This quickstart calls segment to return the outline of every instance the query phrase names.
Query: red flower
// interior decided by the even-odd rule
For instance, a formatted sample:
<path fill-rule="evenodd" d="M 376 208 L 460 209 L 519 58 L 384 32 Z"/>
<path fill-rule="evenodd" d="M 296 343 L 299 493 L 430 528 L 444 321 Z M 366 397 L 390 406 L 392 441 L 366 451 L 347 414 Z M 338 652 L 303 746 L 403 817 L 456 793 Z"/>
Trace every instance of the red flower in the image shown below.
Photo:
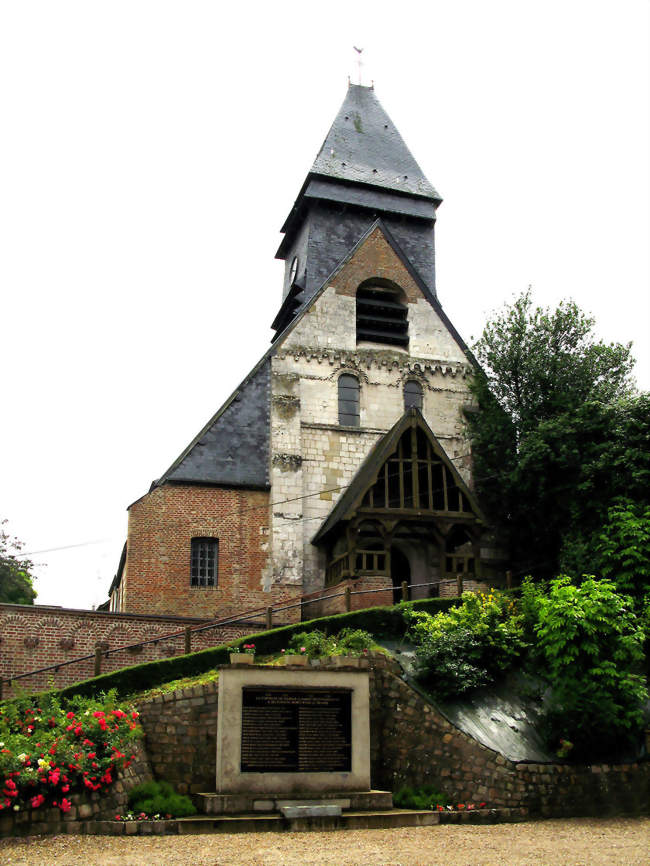
<path fill-rule="evenodd" d="M 65 813 L 66 812 L 70 811 L 72 803 L 66 798 L 63 798 L 60 803 L 59 806 L 60 810 Z"/>
<path fill-rule="evenodd" d="M 485 802 L 481 802 L 479 805 L 479 808 L 483 808 L 487 805 L 486 804 Z"/>
<path fill-rule="evenodd" d="M 45 801 L 45 797 L 41 794 L 38 794 L 31 799 L 31 808 L 35 809 L 42 805 Z"/>
<path fill-rule="evenodd" d="M 75 717 L 75 716 L 74 712 L 70 711 L 66 714 L 66 718 L 70 719 L 74 719 Z"/>
<path fill-rule="evenodd" d="M 465 805 L 463 804 L 457 804 L 457 809 L 460 810 L 464 809 L 465 807 Z"/>

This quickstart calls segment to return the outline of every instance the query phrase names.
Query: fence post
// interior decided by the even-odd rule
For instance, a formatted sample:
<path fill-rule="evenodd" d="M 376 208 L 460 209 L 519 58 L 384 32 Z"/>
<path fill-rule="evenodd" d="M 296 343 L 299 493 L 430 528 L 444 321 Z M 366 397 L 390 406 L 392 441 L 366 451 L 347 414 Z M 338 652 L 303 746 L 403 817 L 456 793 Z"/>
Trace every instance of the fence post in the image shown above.
<path fill-rule="evenodd" d="M 191 654 L 191 627 L 186 625 L 184 632 L 184 654 Z"/>
<path fill-rule="evenodd" d="M 402 601 L 404 602 L 408 602 L 409 598 L 408 589 L 408 585 L 407 581 L 402 581 L 401 584 Z"/>
<path fill-rule="evenodd" d="M 351 612 L 351 589 L 348 585 L 344 590 L 345 600 L 345 608 L 347 612 Z"/>
<path fill-rule="evenodd" d="M 272 616 L 273 612 L 271 606 L 270 606 L 266 608 L 266 630 L 270 630 L 272 627 Z"/>
<path fill-rule="evenodd" d="M 512 571 L 508 570 L 506 572 L 506 585 L 507 589 L 511 589 L 512 587 Z"/>
<path fill-rule="evenodd" d="M 463 578 L 462 574 L 458 574 L 457 577 L 457 593 L 458 597 L 461 597 L 463 593 Z"/>
<path fill-rule="evenodd" d="M 101 674 L 101 666 L 102 648 L 98 642 L 95 647 L 94 672 L 95 677 Z"/>

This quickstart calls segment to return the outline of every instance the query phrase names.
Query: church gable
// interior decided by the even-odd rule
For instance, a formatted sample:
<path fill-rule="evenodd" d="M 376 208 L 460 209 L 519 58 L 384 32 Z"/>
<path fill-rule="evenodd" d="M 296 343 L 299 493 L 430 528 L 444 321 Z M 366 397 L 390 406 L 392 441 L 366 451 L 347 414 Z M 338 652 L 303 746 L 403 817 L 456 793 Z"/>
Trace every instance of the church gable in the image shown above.
<path fill-rule="evenodd" d="M 484 518 L 473 495 L 417 409 L 409 409 L 395 426 L 379 440 L 364 462 L 353 480 L 313 539 L 314 545 L 322 542 L 340 521 L 348 521 L 357 517 L 385 515 L 392 517 L 440 518 L 456 522 L 484 523 Z"/>
<path fill-rule="evenodd" d="M 333 585 L 349 577 L 376 576 L 395 582 L 404 579 L 405 569 L 414 577 L 434 586 L 453 575 L 464 574 L 473 577 L 481 573 L 481 538 L 485 529 L 485 520 L 471 492 L 417 409 L 413 408 L 404 414 L 397 424 L 377 442 L 334 508 L 312 540 L 312 544 L 324 549 L 326 557 L 326 585 Z"/>
<path fill-rule="evenodd" d="M 437 300 L 420 280 L 387 228 L 381 221 L 377 221 L 339 266 L 290 327 L 277 341 L 276 350 L 296 347 L 331 348 L 353 351 L 368 349 L 408 351 L 409 356 L 466 365 L 469 361 L 467 348 L 445 315 Z"/>

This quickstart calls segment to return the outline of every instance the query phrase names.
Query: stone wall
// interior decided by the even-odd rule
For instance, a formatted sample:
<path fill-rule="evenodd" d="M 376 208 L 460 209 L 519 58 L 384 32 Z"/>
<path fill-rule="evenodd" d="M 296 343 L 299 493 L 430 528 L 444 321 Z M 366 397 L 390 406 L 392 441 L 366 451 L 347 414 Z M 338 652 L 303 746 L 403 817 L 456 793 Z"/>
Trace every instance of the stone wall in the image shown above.
<path fill-rule="evenodd" d="M 103 649 L 115 651 L 107 657 L 102 655 L 102 672 L 106 673 L 128 666 L 181 654 L 185 652 L 184 627 L 202 625 L 206 620 L 185 618 L 122 614 L 100 611 L 87 611 L 39 606 L 0 604 L 0 676 L 5 680 L 52 665 L 63 664 L 58 670 L 50 670 L 17 680 L 16 685 L 24 692 L 35 692 L 54 687 L 61 688 L 94 676 L 94 649 L 99 642 Z M 192 635 L 192 651 L 217 645 L 259 630 L 265 626 L 262 618 L 251 622 L 222 626 Z M 160 642 L 118 651 L 120 647 L 158 638 Z M 13 691 L 5 683 L 3 697 L 10 697 Z M 81 656 L 92 656 L 81 662 L 73 661 Z"/>
<path fill-rule="evenodd" d="M 271 362 L 271 477 L 274 502 L 282 504 L 272 509 L 269 529 L 272 554 L 264 574 L 266 586 L 300 586 L 305 594 L 322 589 L 326 564 L 323 551 L 312 545 L 310 541 L 381 435 L 388 431 L 404 412 L 403 385 L 412 378 L 423 386 L 423 416 L 466 481 L 470 480 L 471 463 L 463 426 L 463 407 L 472 401 L 467 381 L 472 366 L 442 319 L 425 298 L 413 278 L 377 227 L 342 267 L 277 347 Z M 372 276 L 388 280 L 402 288 L 408 309 L 409 350 L 374 343 L 356 345 L 356 291 L 360 283 Z M 360 382 L 360 425 L 357 429 L 338 425 L 338 379 L 343 372 L 355 375 Z"/>
<path fill-rule="evenodd" d="M 371 778 L 373 787 L 394 791 L 404 785 L 432 784 L 457 802 L 486 802 L 489 807 L 526 808 L 533 815 L 549 817 L 650 812 L 650 761 L 619 765 L 591 765 L 514 763 L 465 734 L 453 725 L 402 680 L 399 666 L 384 657 L 374 657 L 370 660 Z M 218 683 L 184 689 L 156 698 L 140 707 L 141 721 L 146 732 L 145 743 L 155 775 L 169 780 L 181 790 L 193 793 L 215 790 Z"/>

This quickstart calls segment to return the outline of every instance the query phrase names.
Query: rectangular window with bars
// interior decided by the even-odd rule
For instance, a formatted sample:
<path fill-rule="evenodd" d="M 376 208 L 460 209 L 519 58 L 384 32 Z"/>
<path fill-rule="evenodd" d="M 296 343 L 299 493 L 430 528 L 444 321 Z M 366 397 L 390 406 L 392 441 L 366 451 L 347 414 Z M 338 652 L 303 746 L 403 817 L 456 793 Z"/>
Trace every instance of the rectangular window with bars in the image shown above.
<path fill-rule="evenodd" d="M 218 568 L 218 538 L 193 538 L 191 542 L 191 586 L 213 587 L 217 586 Z"/>

